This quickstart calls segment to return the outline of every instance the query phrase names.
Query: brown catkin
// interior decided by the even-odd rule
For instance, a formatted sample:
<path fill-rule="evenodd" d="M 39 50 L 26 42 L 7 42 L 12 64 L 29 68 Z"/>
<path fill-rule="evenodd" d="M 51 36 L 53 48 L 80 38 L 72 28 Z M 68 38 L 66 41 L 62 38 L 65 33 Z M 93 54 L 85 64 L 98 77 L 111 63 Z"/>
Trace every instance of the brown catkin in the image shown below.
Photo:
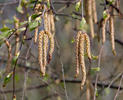
<path fill-rule="evenodd" d="M 79 68 L 80 70 L 79 65 L 79 55 L 80 43 L 81 31 L 79 31 L 76 36 L 76 49 L 75 47 L 76 51 L 75 50 L 76 54 L 76 71 L 75 69 L 76 73 L 75 78 L 79 75 Z"/>
<path fill-rule="evenodd" d="M 47 59 L 47 48 L 48 42 L 48 38 L 47 34 L 43 34 L 43 66 L 45 71 L 46 71 Z"/>
<path fill-rule="evenodd" d="M 79 60 L 80 58 L 80 63 L 82 74 L 82 80 L 81 84 L 81 88 L 82 90 L 86 80 L 86 71 L 84 59 L 84 35 L 82 34 L 80 38 L 80 56 Z"/>
<path fill-rule="evenodd" d="M 39 33 L 38 40 L 38 59 L 41 71 L 42 75 L 44 76 L 45 75 L 45 71 L 43 65 L 43 61 L 42 56 L 43 52 L 42 48 L 42 44 L 44 31 L 40 31 Z"/>
<path fill-rule="evenodd" d="M 51 33 L 47 32 L 46 33 L 48 36 L 50 43 L 49 51 L 48 58 L 49 56 L 48 63 L 51 61 L 53 52 L 54 50 L 54 37 Z"/>
<path fill-rule="evenodd" d="M 87 22 L 90 27 L 91 37 L 94 38 L 94 27 L 93 23 L 92 10 L 92 0 L 85 0 L 85 8 L 86 18 Z"/>
<path fill-rule="evenodd" d="M 95 0 L 92 0 L 92 11 L 93 15 L 94 23 L 97 23 L 97 13 L 96 8 L 96 4 Z"/>
<path fill-rule="evenodd" d="M 12 58 L 12 52 L 11 43 L 10 45 L 9 41 L 5 40 L 5 43 L 8 49 L 8 59 L 6 68 L 6 72 L 9 72 L 10 70 Z"/>
<path fill-rule="evenodd" d="M 92 59 L 91 54 L 90 45 L 90 41 L 89 37 L 86 33 L 84 34 L 85 38 L 86 48 L 87 55 L 90 60 Z"/>
<path fill-rule="evenodd" d="M 111 41 L 112 51 L 115 56 L 116 55 L 115 46 L 114 31 L 114 17 L 112 15 L 109 19 L 110 34 Z"/>
<path fill-rule="evenodd" d="M 102 43 L 104 44 L 106 40 L 106 24 L 110 16 L 108 13 L 107 16 L 104 20 L 103 18 L 102 25 Z"/>

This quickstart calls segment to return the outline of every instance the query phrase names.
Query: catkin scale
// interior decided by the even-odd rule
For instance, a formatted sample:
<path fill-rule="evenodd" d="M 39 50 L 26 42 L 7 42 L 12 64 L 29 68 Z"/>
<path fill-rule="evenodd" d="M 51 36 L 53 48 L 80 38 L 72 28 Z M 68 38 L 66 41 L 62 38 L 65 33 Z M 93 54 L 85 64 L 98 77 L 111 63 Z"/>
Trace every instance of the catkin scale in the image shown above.
<path fill-rule="evenodd" d="M 84 35 L 81 35 L 80 42 L 80 57 L 79 55 L 80 59 L 80 63 L 82 74 L 82 80 L 81 84 L 81 88 L 82 90 L 86 80 L 86 71 L 84 59 Z"/>
<path fill-rule="evenodd" d="M 38 41 L 38 59 L 40 67 L 41 72 L 43 76 L 45 75 L 45 71 L 43 65 L 43 61 L 42 56 L 43 58 L 42 52 L 43 54 L 42 45 L 43 37 L 44 31 L 40 31 L 42 32 L 39 32 Z"/>
<path fill-rule="evenodd" d="M 114 33 L 114 19 L 112 15 L 109 19 L 110 34 L 111 41 L 112 51 L 115 56 L 116 55 L 115 46 Z"/>

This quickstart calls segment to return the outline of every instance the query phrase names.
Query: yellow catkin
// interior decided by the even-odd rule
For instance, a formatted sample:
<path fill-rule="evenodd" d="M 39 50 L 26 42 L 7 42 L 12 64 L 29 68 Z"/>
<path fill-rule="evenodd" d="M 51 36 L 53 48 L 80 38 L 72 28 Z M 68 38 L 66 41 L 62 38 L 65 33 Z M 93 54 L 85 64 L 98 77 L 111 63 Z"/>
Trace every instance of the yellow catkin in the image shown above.
<path fill-rule="evenodd" d="M 86 19 L 89 26 L 90 27 L 91 37 L 94 38 L 94 27 L 93 22 L 92 9 L 92 0 L 85 0 L 85 9 Z"/>
<path fill-rule="evenodd" d="M 48 58 L 49 56 L 48 63 L 51 61 L 53 52 L 54 50 L 54 36 L 50 33 L 46 31 L 46 33 L 48 36 L 50 43 L 49 51 Z"/>
<path fill-rule="evenodd" d="M 38 26 L 36 29 L 35 27 L 34 39 L 35 44 L 37 41 L 38 30 Z"/>
<path fill-rule="evenodd" d="M 114 31 L 114 19 L 112 15 L 109 19 L 110 34 L 111 41 L 112 51 L 115 56 L 116 55 L 115 46 Z"/>
<path fill-rule="evenodd" d="M 46 71 L 47 59 L 47 48 L 48 42 L 48 38 L 47 34 L 43 34 L 43 66 L 45 71 Z M 45 75 L 45 74 L 44 73 L 44 75 Z"/>
<path fill-rule="evenodd" d="M 80 70 L 79 65 L 79 52 L 80 46 L 79 48 L 80 44 L 80 41 L 81 31 L 79 31 L 76 36 L 76 49 L 75 47 L 76 51 L 76 71 L 75 69 L 76 73 L 75 78 L 79 75 L 79 68 Z"/>
<path fill-rule="evenodd" d="M 6 68 L 6 72 L 9 72 L 10 71 L 10 67 L 12 59 L 12 52 L 11 43 L 10 45 L 9 41 L 5 40 L 5 43 L 8 49 L 8 59 Z"/>
<path fill-rule="evenodd" d="M 96 4 L 95 0 L 92 0 L 92 11 L 93 15 L 94 23 L 97 23 L 97 13 L 96 8 Z"/>
<path fill-rule="evenodd" d="M 110 15 L 108 13 L 107 16 L 104 20 L 103 18 L 102 27 L 102 43 L 104 44 L 106 40 L 106 24 L 109 19 Z"/>
<path fill-rule="evenodd" d="M 85 38 L 86 48 L 87 55 L 90 60 L 91 60 L 92 57 L 91 56 L 90 44 L 90 40 L 88 35 L 86 33 L 84 34 Z"/>
<path fill-rule="evenodd" d="M 81 89 L 83 89 L 84 83 L 85 85 L 86 77 L 86 71 L 84 59 L 84 35 L 82 34 L 80 38 L 80 63 L 82 74 L 82 80 L 81 85 Z"/>
<path fill-rule="evenodd" d="M 41 71 L 42 75 L 44 76 L 45 75 L 45 71 L 43 65 L 43 61 L 42 56 L 43 58 L 42 53 L 43 55 L 42 44 L 44 31 L 40 31 L 42 32 L 39 32 L 38 41 L 38 59 Z"/>

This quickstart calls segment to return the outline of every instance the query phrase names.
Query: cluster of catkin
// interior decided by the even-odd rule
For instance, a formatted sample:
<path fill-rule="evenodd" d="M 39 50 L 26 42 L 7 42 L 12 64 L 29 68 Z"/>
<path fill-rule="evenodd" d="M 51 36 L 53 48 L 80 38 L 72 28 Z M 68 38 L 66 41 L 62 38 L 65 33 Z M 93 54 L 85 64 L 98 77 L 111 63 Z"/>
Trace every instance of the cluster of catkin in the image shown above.
<path fill-rule="evenodd" d="M 92 59 L 91 55 L 90 46 L 90 41 L 89 36 L 85 33 L 81 31 L 80 30 L 77 34 L 76 39 L 76 73 L 75 77 L 77 77 L 79 75 L 80 71 L 80 67 L 81 67 L 82 77 L 81 88 L 82 90 L 86 80 L 86 70 L 84 58 L 84 53 L 85 55 L 84 50 L 84 45 L 87 47 L 85 47 L 87 54 L 88 58 L 91 60 Z"/>
<path fill-rule="evenodd" d="M 42 18 L 44 26 L 44 29 L 39 32 L 39 35 L 37 35 L 38 31 L 38 28 L 35 29 L 34 41 L 36 42 L 37 40 L 37 36 L 38 38 L 38 58 L 41 71 L 43 77 L 44 76 L 45 76 L 46 69 L 47 63 L 49 63 L 51 61 L 53 52 L 54 50 L 54 37 L 55 31 L 54 16 L 52 10 L 48 9 L 49 8 L 45 5 L 38 4 L 35 9 L 37 14 L 39 10 L 37 9 L 44 9 L 45 11 L 44 13 L 42 12 L 43 15 Z"/>
<path fill-rule="evenodd" d="M 103 19 L 102 24 L 102 43 L 104 44 L 106 40 L 106 27 L 108 20 L 109 22 L 109 27 L 110 31 L 108 32 L 110 32 L 110 36 L 112 49 L 113 54 L 116 55 L 115 46 L 114 32 L 114 21 L 113 12 L 113 8 L 111 7 L 107 10 L 106 11 L 106 17 Z"/>
<path fill-rule="evenodd" d="M 94 23 L 97 23 L 97 17 L 96 4 L 95 0 L 85 0 L 85 13 L 87 24 L 89 25 L 91 34 L 91 36 L 93 39 L 95 35 L 94 34 Z"/>

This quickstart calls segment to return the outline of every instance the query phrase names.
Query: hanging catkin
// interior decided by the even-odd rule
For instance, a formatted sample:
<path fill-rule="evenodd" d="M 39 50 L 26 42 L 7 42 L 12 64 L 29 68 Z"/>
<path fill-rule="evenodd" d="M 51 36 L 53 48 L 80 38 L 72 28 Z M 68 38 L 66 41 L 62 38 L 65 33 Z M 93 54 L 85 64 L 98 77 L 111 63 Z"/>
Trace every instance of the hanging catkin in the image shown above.
<path fill-rule="evenodd" d="M 107 17 L 103 19 L 102 26 L 102 43 L 104 44 L 106 40 L 106 24 L 110 17 L 109 13 L 108 15 L 107 13 Z"/>
<path fill-rule="evenodd" d="M 50 33 L 46 31 L 46 33 L 48 36 L 50 43 L 49 51 L 48 55 L 49 59 L 48 58 L 48 63 L 51 61 L 53 52 L 54 50 L 54 36 Z"/>
<path fill-rule="evenodd" d="M 35 27 L 34 39 L 34 43 L 38 42 L 37 41 L 38 30 L 38 26 L 36 29 Z"/>
<path fill-rule="evenodd" d="M 85 0 L 85 11 L 86 17 L 85 17 L 90 28 L 91 36 L 93 39 L 94 37 L 94 26 L 93 22 L 92 9 L 92 0 Z"/>
<path fill-rule="evenodd" d="M 50 22 L 51 28 L 51 32 L 53 35 L 54 37 L 55 33 L 55 29 L 54 16 L 52 10 L 50 10 Z"/>
<path fill-rule="evenodd" d="M 47 59 L 47 48 L 48 42 L 48 38 L 47 34 L 43 34 L 43 67 L 46 72 Z"/>
<path fill-rule="evenodd" d="M 38 59 L 41 71 L 41 72 L 43 76 L 45 75 L 45 71 L 43 65 L 43 58 L 42 60 L 43 57 L 42 52 L 43 54 L 42 45 L 43 37 L 44 31 L 40 31 L 42 32 L 39 32 L 38 41 Z"/>
<path fill-rule="evenodd" d="M 10 64 L 11 66 L 12 56 L 12 52 L 11 43 L 10 45 L 9 41 L 5 40 L 5 43 L 8 49 L 8 59 L 6 68 L 6 72 L 9 72 L 10 70 L 10 66 L 11 68 Z"/>
<path fill-rule="evenodd" d="M 16 44 L 15 45 L 15 57 L 17 55 L 19 51 L 19 47 L 20 43 L 19 44 L 20 39 L 19 36 L 20 32 L 18 32 L 19 26 L 19 20 L 15 15 L 14 17 L 15 21 L 14 25 L 16 30 L 15 35 L 15 40 Z"/>
<path fill-rule="evenodd" d="M 112 51 L 115 56 L 116 55 L 115 46 L 114 33 L 114 19 L 112 15 L 109 19 L 110 34 L 111 41 Z"/>
<path fill-rule="evenodd" d="M 90 41 L 89 36 L 85 33 L 84 32 L 86 46 L 86 50 L 88 58 L 91 59 L 91 55 L 90 46 Z"/>
<path fill-rule="evenodd" d="M 76 73 L 75 77 L 77 77 L 79 74 L 79 53 L 80 45 L 80 41 L 81 31 L 79 31 L 78 33 L 77 31 L 76 42 Z"/>
<path fill-rule="evenodd" d="M 86 77 L 86 71 L 84 57 L 84 35 L 82 33 L 80 40 L 80 64 L 82 75 L 81 89 L 83 89 L 84 83 L 85 85 Z"/>
<path fill-rule="evenodd" d="M 95 0 L 92 0 L 92 11 L 93 15 L 94 23 L 97 23 L 97 13 L 96 8 L 96 4 Z"/>

